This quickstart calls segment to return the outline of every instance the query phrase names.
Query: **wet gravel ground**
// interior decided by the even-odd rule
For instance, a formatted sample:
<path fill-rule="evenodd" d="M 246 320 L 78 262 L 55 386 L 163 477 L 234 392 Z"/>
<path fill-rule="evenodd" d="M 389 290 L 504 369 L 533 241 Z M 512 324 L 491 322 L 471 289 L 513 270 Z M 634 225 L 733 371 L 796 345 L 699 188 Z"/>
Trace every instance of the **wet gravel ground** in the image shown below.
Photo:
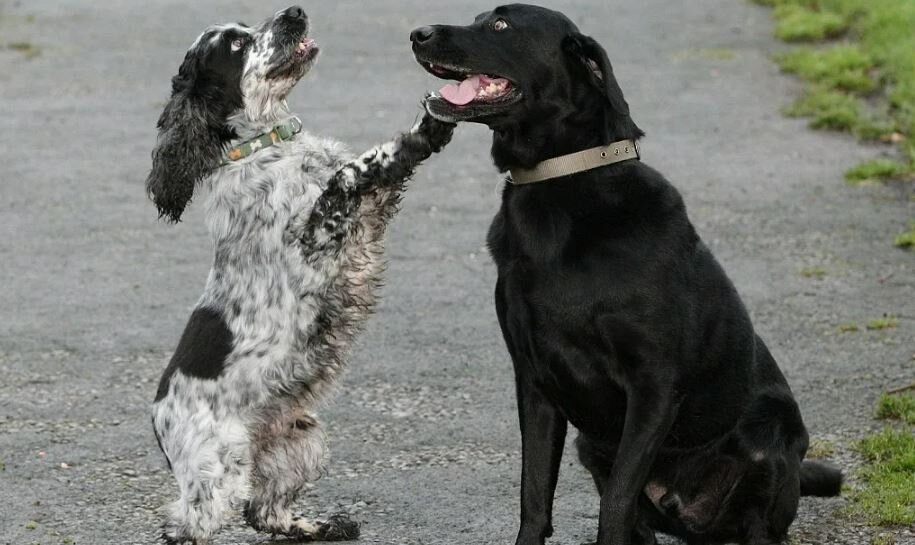
<path fill-rule="evenodd" d="M 148 407 L 157 381 L 207 275 L 211 252 L 198 204 L 177 228 L 158 223 L 142 188 L 155 138 L 154 125 L 185 49 L 205 25 L 222 20 L 257 21 L 285 4 L 238 2 L 0 0 L 0 402 L 0 544 L 145 544 L 154 542 L 159 509 L 176 491 L 150 432 Z M 736 282 L 761 332 L 792 383 L 813 436 L 834 446 L 831 459 L 852 472 L 858 463 L 850 443 L 878 426 L 869 415 L 879 391 L 915 379 L 915 254 L 894 250 L 890 240 L 915 213 L 915 201 L 900 187 L 849 188 L 842 181 L 842 170 L 884 149 L 859 145 L 847 137 L 808 131 L 802 121 L 783 119 L 778 112 L 799 89 L 766 59 L 779 46 L 770 37 L 769 12 L 739 0 L 690 0 L 688 9 L 662 0 L 546 2 L 568 13 L 607 47 L 637 122 L 650 134 L 643 144 L 645 160 L 665 173 L 684 192 L 694 223 Z M 447 151 L 422 168 L 389 237 L 390 267 L 384 301 L 351 359 L 351 371 L 324 413 L 333 452 L 332 471 L 300 500 L 301 511 L 312 516 L 347 511 L 363 522 L 363 543 L 448 545 L 512 542 L 515 533 L 520 461 L 511 372 L 490 301 L 495 272 L 482 247 L 486 228 L 498 202 L 500 179 L 489 162 L 486 130 L 464 125 Z M 408 31 L 422 23 L 466 21 L 493 5 L 480 1 L 314 2 L 306 5 L 325 55 L 289 101 L 314 133 L 331 134 L 363 149 L 409 126 L 419 113 L 419 97 L 436 83 L 413 64 L 409 51 Z M 570 449 L 561 470 L 553 543 L 574 544 L 594 538 L 598 500 Z M 862 545 L 876 532 L 842 516 L 843 499 L 804 499 L 793 533 L 793 543 Z M 863 322 L 886 314 L 900 317 L 897 329 L 839 333 L 839 323 Z M 235 517 L 217 544 L 270 542 L 248 531 Z M 913 530 L 897 529 L 897 544 L 915 544 Z M 800 273 L 809 267 L 823 270 L 812 277 Z"/>

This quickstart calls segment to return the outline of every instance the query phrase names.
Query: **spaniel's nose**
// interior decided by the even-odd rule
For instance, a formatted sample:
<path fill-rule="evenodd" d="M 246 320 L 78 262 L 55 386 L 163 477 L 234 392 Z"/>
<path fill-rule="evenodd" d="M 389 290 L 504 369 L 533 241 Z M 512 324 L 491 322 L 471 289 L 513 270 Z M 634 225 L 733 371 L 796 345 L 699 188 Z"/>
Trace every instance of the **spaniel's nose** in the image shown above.
<path fill-rule="evenodd" d="M 284 11 L 284 16 L 289 18 L 303 20 L 307 18 L 305 12 L 301 7 L 297 6 L 293 6 Z"/>
<path fill-rule="evenodd" d="M 435 27 L 429 26 L 425 26 L 416 29 L 411 32 L 410 38 L 413 43 L 422 44 L 429 42 L 434 38 L 436 31 Z"/>

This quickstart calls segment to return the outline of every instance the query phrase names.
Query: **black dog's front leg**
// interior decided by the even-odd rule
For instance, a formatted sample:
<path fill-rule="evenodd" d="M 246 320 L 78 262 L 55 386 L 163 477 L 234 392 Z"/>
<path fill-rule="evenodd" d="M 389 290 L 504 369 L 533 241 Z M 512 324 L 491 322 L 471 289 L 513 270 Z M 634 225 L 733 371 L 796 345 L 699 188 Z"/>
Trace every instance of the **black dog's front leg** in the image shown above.
<path fill-rule="evenodd" d="M 519 377 L 517 387 L 518 406 L 522 438 L 521 520 L 516 545 L 543 545 L 546 538 L 552 535 L 552 508 L 567 428 L 567 421 L 557 408 L 534 386 L 523 377 Z"/>
<path fill-rule="evenodd" d="M 664 382 L 653 376 L 649 375 L 637 378 L 628 390 L 624 428 L 607 485 L 601 496 L 597 545 L 630 545 L 637 532 L 638 503 L 656 456 L 676 417 L 678 405 L 672 394 L 673 388 L 671 384 Z"/>
<path fill-rule="evenodd" d="M 506 321 L 506 299 L 503 280 L 498 279 L 495 292 L 495 304 L 500 327 L 514 366 L 516 381 L 516 391 L 522 442 L 522 462 L 520 527 L 515 545 L 543 545 L 546 538 L 552 535 L 552 508 L 567 428 L 567 420 L 555 406 L 532 381 L 530 374 L 530 366 L 522 351 L 516 348 Z"/>
<path fill-rule="evenodd" d="M 402 187 L 411 177 L 416 167 L 433 153 L 440 151 L 450 140 L 455 124 L 440 122 L 427 114 L 410 131 L 387 143 L 375 147 L 338 169 L 313 207 L 310 215 L 299 236 L 307 259 L 315 262 L 329 255 L 338 255 L 347 236 L 353 228 L 363 195 L 379 189 Z"/>

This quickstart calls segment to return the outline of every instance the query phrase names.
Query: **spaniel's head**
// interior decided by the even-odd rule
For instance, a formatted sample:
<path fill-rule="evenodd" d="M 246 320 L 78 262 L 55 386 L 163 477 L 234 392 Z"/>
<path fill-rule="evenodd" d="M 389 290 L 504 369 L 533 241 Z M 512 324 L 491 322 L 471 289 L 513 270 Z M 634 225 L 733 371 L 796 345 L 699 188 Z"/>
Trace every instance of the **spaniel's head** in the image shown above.
<path fill-rule="evenodd" d="M 254 28 L 241 24 L 214 25 L 206 29 L 192 44 L 172 82 L 171 97 L 158 121 L 159 139 L 153 154 L 153 166 L 147 181 L 147 190 L 162 216 L 177 223 L 191 198 L 196 184 L 221 164 L 227 143 L 238 136 L 236 128 L 241 125 L 267 130 L 288 114 L 284 100 L 295 85 L 313 66 L 320 50 L 308 36 L 309 20 L 302 8 L 294 6 L 276 14 Z"/>

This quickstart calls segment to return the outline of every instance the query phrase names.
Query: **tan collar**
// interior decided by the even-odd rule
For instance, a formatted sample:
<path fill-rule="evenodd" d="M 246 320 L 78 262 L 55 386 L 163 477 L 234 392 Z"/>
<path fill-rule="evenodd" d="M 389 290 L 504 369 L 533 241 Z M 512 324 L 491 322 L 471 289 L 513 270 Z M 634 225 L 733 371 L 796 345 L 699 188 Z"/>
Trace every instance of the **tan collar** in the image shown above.
<path fill-rule="evenodd" d="M 638 143 L 633 140 L 624 140 L 605 146 L 598 147 L 546 160 L 538 164 L 531 169 L 512 169 L 510 182 L 515 185 L 530 184 L 582 172 L 632 159 L 640 159 L 640 149 Z"/>

